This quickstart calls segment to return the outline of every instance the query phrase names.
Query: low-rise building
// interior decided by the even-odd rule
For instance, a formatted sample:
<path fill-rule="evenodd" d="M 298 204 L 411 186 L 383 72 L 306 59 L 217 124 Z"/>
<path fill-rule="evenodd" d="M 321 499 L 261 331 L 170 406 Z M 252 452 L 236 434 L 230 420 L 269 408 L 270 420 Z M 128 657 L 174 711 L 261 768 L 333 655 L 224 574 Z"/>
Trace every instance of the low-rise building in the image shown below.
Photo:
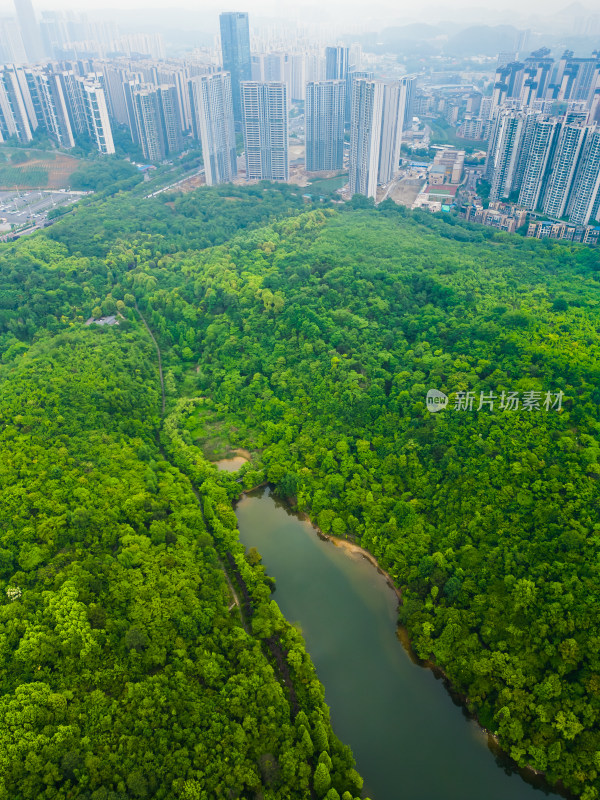
<path fill-rule="evenodd" d="M 446 168 L 442 165 L 434 164 L 430 166 L 428 171 L 429 185 L 440 185 L 446 183 Z"/>
<path fill-rule="evenodd" d="M 449 211 L 454 204 L 456 192 L 458 187 L 447 184 L 437 185 L 431 183 L 426 185 L 418 196 L 413 204 L 412 208 L 424 208 L 431 211 Z"/>
<path fill-rule="evenodd" d="M 557 239 L 592 245 L 598 245 L 600 238 L 600 227 L 587 225 L 572 225 L 565 222 L 544 221 L 530 222 L 526 235 L 529 238 L 536 238 L 540 239 L 545 238 Z"/>
<path fill-rule="evenodd" d="M 443 167 L 445 172 L 446 181 L 444 182 L 456 185 L 460 183 L 462 179 L 464 167 L 465 151 L 452 148 L 444 148 L 436 153 L 434 160 L 434 166 Z"/>
<path fill-rule="evenodd" d="M 474 117 L 466 115 L 462 122 L 458 127 L 457 132 L 457 136 L 461 138 L 473 140 L 484 140 L 488 139 L 490 132 L 490 120 L 480 116 Z"/>
<path fill-rule="evenodd" d="M 512 233 L 525 224 L 527 217 L 527 211 L 516 207 L 512 204 L 496 202 L 489 204 L 488 209 L 477 203 L 469 205 L 462 209 L 461 214 L 467 221 L 485 225 L 491 227 L 507 232 Z"/>
<path fill-rule="evenodd" d="M 489 202 L 489 209 L 515 218 L 517 228 L 518 228 L 525 224 L 527 220 L 528 214 L 527 210 L 516 205 L 516 204 L 497 201 Z"/>

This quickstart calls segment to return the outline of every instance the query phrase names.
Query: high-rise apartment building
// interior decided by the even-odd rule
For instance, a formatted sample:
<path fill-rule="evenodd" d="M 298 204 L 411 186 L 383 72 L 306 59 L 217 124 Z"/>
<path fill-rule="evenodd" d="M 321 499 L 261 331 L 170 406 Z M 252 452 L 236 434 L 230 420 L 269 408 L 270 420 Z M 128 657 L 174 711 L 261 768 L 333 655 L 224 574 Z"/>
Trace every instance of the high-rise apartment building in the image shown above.
<path fill-rule="evenodd" d="M 550 57 L 550 50 L 540 49 L 522 61 L 512 60 L 497 66 L 492 97 L 493 109 L 499 108 L 508 100 L 517 100 L 522 107 L 533 107 L 540 100 L 583 102 L 588 108 L 593 100 L 595 90 L 600 87 L 600 55 L 596 51 L 588 58 L 575 58 L 572 51 L 566 51 L 557 62 Z"/>
<path fill-rule="evenodd" d="M 29 142 L 32 138 L 32 125 L 27 110 L 26 100 L 22 88 L 20 77 L 21 68 L 9 66 L 0 67 L 0 134 L 3 141 L 9 137 L 16 136 L 20 142 Z"/>
<path fill-rule="evenodd" d="M 344 118 L 346 82 L 341 80 L 331 80 L 319 82 L 309 82 L 306 86 L 305 114 L 306 170 L 312 172 L 340 170 L 343 166 L 344 140 Z"/>
<path fill-rule="evenodd" d="M 496 112 L 489 144 L 486 175 L 491 185 L 490 200 L 500 200 L 516 194 L 520 206 L 530 211 L 541 211 L 556 220 L 568 216 L 571 223 L 582 226 L 597 219 L 600 202 L 600 127 L 588 124 L 588 113 L 567 108 L 561 116 L 553 116 L 532 109 L 504 108 Z"/>
<path fill-rule="evenodd" d="M 513 143 L 513 147 L 517 147 L 515 166 L 511 174 L 511 186 L 513 192 L 518 190 L 522 185 L 524 176 L 527 166 L 530 147 L 535 134 L 537 130 L 537 122 L 542 114 L 538 111 L 527 109 L 524 113 L 524 117 L 523 126 L 520 134 Z"/>
<path fill-rule="evenodd" d="M 192 127 L 192 121 L 189 90 L 188 85 L 190 74 L 189 68 L 185 65 L 177 64 L 167 64 L 161 62 L 153 66 L 152 82 L 157 85 L 173 85 L 176 89 L 181 131 L 189 131 Z"/>
<path fill-rule="evenodd" d="M 600 123 L 600 87 L 595 90 L 590 106 L 590 109 L 588 117 L 588 124 Z"/>
<path fill-rule="evenodd" d="M 156 93 L 158 100 L 158 111 L 160 123 L 160 128 L 165 156 L 170 156 L 183 150 L 183 138 L 181 134 L 181 114 L 179 110 L 179 95 L 176 86 L 172 86 L 162 84 L 156 87 Z"/>
<path fill-rule="evenodd" d="M 346 126 L 350 124 L 352 103 L 352 98 L 354 83 L 357 79 L 361 78 L 374 79 L 374 73 L 370 71 L 350 69 L 347 74 L 346 79 L 345 117 Z"/>
<path fill-rule="evenodd" d="M 133 140 L 140 144 L 145 158 L 151 161 L 158 162 L 182 150 L 182 139 L 176 86 L 141 85 L 131 82 L 125 85 L 126 102 L 130 116 L 130 128 Z"/>
<path fill-rule="evenodd" d="M 132 139 L 140 145 L 145 158 L 151 161 L 158 162 L 164 159 L 165 155 L 164 148 L 160 133 L 160 124 L 157 97 L 155 87 L 140 85 L 132 81 L 124 86 L 128 109 L 130 116 L 129 127 L 132 135 Z"/>
<path fill-rule="evenodd" d="M 29 86 L 29 93 L 31 97 L 39 124 L 55 139 L 60 147 L 69 148 L 75 146 L 75 138 L 68 104 L 60 74 L 34 68 L 26 70 Z"/>
<path fill-rule="evenodd" d="M 65 51 L 69 42 L 71 41 L 71 32 L 69 29 L 68 20 L 63 12 L 51 11 L 42 11 L 40 26 L 40 31 L 45 49 L 51 57 L 59 57 L 61 53 Z"/>
<path fill-rule="evenodd" d="M 84 72 L 83 76 L 78 74 L 72 69 L 66 69 L 57 73 L 57 79 L 60 83 L 63 97 L 67 107 L 73 133 L 75 137 L 89 133 L 89 128 L 85 103 L 82 88 L 82 83 L 81 78 L 88 74 L 95 74 Z M 104 88 L 104 79 L 100 85 Z"/>
<path fill-rule="evenodd" d="M 46 55 L 59 60 L 69 56 L 67 54 L 87 49 L 99 52 L 115 52 L 122 49 L 117 24 L 113 21 L 93 21 L 89 20 L 86 13 L 54 11 L 42 11 L 39 27 Z"/>
<path fill-rule="evenodd" d="M 285 78 L 285 74 L 286 54 L 281 52 L 264 53 L 256 54 L 251 57 L 252 69 L 252 75 L 251 80 L 257 82 L 282 82 Z"/>
<path fill-rule="evenodd" d="M 39 124 L 44 124 L 38 113 L 35 105 L 34 98 L 31 93 L 29 76 L 31 72 L 37 72 L 41 68 L 35 67 L 15 67 L 13 69 L 14 80 L 16 81 L 15 88 L 15 93 L 19 92 L 25 108 L 25 112 L 28 119 L 32 134 L 37 130 Z"/>
<path fill-rule="evenodd" d="M 120 37 L 114 42 L 113 47 L 131 57 L 139 56 L 141 54 L 146 54 L 157 59 L 165 59 L 165 49 L 162 34 L 158 33 L 153 34 L 141 33 L 135 34 L 129 34 Z"/>
<path fill-rule="evenodd" d="M 290 53 L 286 63 L 286 81 L 288 84 L 290 92 L 290 99 L 293 101 L 304 101 L 306 96 L 306 83 L 308 82 L 307 73 L 307 59 L 305 53 Z"/>
<path fill-rule="evenodd" d="M 557 92 L 557 100 L 563 100 L 568 99 L 589 102 L 598 83 L 598 77 L 600 73 L 600 56 L 595 52 L 591 58 L 575 58 L 572 51 L 565 51 L 557 66 L 554 78 Z"/>
<path fill-rule="evenodd" d="M 16 18 L 0 18 L 0 64 L 26 64 L 28 60 L 19 27 Z"/>
<path fill-rule="evenodd" d="M 395 176 L 399 169 L 406 91 L 405 86 L 400 82 L 391 82 L 384 85 L 383 108 L 381 131 L 381 142 L 378 175 L 378 181 L 380 185 L 386 184 Z"/>
<path fill-rule="evenodd" d="M 82 62 L 83 77 L 73 70 L 33 66 L 24 67 L 6 66 L 0 69 L 0 133 L 3 139 L 13 135 L 23 142 L 29 142 L 38 127 L 54 138 L 60 147 L 69 148 L 74 146 L 79 135 L 88 135 L 100 153 L 111 154 L 115 152 L 104 88 L 104 76 L 99 73 L 86 73 Z"/>
<path fill-rule="evenodd" d="M 92 74 L 85 78 L 80 78 L 81 88 L 86 117 L 88 132 L 100 153 L 105 154 L 113 154 L 115 151 L 105 95 L 100 76 Z"/>
<path fill-rule="evenodd" d="M 560 129 L 560 125 L 557 119 L 546 119 L 538 115 L 530 121 L 531 134 L 525 146 L 520 145 L 521 152 L 525 157 L 525 164 L 522 176 L 518 201 L 520 205 L 529 210 L 534 210 L 541 200 L 543 189 L 546 185 L 548 175 L 553 162 L 553 156 L 556 138 Z M 516 180 L 513 185 L 515 190 L 519 188 Z"/>
<path fill-rule="evenodd" d="M 600 215 L 600 127 L 594 126 L 588 129 L 586 139 L 576 173 L 567 208 L 567 215 L 572 223 L 584 225 L 591 221 L 597 221 Z"/>
<path fill-rule="evenodd" d="M 21 85 L 21 91 L 25 104 L 26 111 L 31 127 L 32 133 L 36 131 L 39 126 L 48 128 L 45 119 L 43 106 L 44 102 L 41 96 L 42 93 L 39 86 L 41 77 L 47 73 L 41 68 L 34 66 L 32 67 L 25 67 L 21 69 L 24 80 L 19 81 Z M 60 144 L 60 146 L 71 146 L 67 145 Z"/>
<path fill-rule="evenodd" d="M 533 53 L 525 60 L 524 65 L 523 85 L 527 85 L 525 89 L 531 100 L 545 98 L 551 91 L 549 86 L 553 65 L 553 60 L 546 49 L 542 49 Z"/>
<path fill-rule="evenodd" d="M 354 82 L 350 131 L 349 182 L 351 194 L 362 194 L 375 199 L 377 184 L 387 184 L 398 171 L 404 111 L 403 100 L 405 95 L 399 82 L 388 82 L 377 80 L 359 79 Z"/>
<path fill-rule="evenodd" d="M 190 101 L 193 119 L 193 131 L 195 138 L 201 140 L 204 163 L 205 175 L 207 185 L 213 185 L 232 181 L 237 175 L 237 159 L 230 75 L 226 71 L 213 74 L 195 77 L 189 81 Z"/>
<path fill-rule="evenodd" d="M 417 80 L 415 76 L 405 76 L 400 79 L 401 84 L 404 88 L 405 97 L 404 100 L 404 115 L 403 126 L 406 130 L 412 123 L 414 101 L 416 92 L 416 82 Z"/>
<path fill-rule="evenodd" d="M 29 63 L 34 63 L 44 60 L 45 53 L 40 31 L 31 0 L 14 0 L 21 36 Z"/>
<path fill-rule="evenodd" d="M 349 51 L 349 70 L 359 71 L 361 70 L 362 56 L 362 47 L 360 43 L 356 42 L 350 46 Z"/>
<path fill-rule="evenodd" d="M 334 47 L 326 47 L 325 53 L 326 63 L 326 80 L 346 80 L 349 67 L 349 47 L 336 46 Z"/>
<path fill-rule="evenodd" d="M 165 150 L 165 155 L 172 155 L 181 152 L 183 148 L 183 140 L 181 126 L 181 117 L 179 105 L 179 94 L 176 86 L 172 85 L 157 85 L 157 92 L 159 103 L 159 115 Z"/>
<path fill-rule="evenodd" d="M 287 85 L 282 82 L 274 83 L 242 82 L 241 87 L 242 109 L 246 164 L 246 175 L 248 180 L 258 179 L 287 181 L 289 176 L 288 140 L 288 94 Z"/>
<path fill-rule="evenodd" d="M 220 24 L 223 70 L 230 73 L 235 122 L 241 123 L 242 119 L 241 92 L 241 82 L 252 81 L 252 71 L 250 47 L 249 26 L 248 14 L 240 12 L 229 12 L 220 14 Z"/>
<path fill-rule="evenodd" d="M 383 82 L 357 78 L 353 85 L 350 131 L 349 175 L 349 187 L 352 194 L 360 194 L 375 198 L 377 185 L 377 176 L 381 131 L 381 120 L 383 104 Z"/>
<path fill-rule="evenodd" d="M 578 122 L 560 124 L 556 122 L 557 129 L 555 153 L 550 154 L 553 156 L 551 173 L 548 179 L 542 205 L 542 209 L 545 214 L 557 218 L 564 217 L 574 178 L 588 130 L 582 121 Z"/>
<path fill-rule="evenodd" d="M 106 96 L 110 114 L 112 118 L 121 124 L 128 125 L 129 121 L 126 102 L 125 98 L 124 87 L 131 78 L 131 74 L 127 68 L 118 64 L 103 64 L 102 69 L 105 79 Z"/>
<path fill-rule="evenodd" d="M 508 109 L 502 109 L 496 116 L 490 137 L 486 165 L 486 177 L 490 184 L 490 200 L 496 200 L 509 196 L 512 191 L 518 187 L 517 177 L 521 144 L 524 134 L 527 121 L 527 114 L 520 111 L 516 112 Z"/>
<path fill-rule="evenodd" d="M 305 55 L 305 69 L 306 81 L 320 81 L 326 79 L 326 59 L 318 53 L 312 52 Z"/>

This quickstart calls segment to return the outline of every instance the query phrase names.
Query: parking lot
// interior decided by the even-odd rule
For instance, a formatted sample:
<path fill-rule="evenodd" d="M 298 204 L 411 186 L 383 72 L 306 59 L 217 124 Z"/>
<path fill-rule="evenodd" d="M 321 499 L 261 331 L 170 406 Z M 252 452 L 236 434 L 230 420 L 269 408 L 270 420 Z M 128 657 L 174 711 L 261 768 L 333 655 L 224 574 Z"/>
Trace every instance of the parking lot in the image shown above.
<path fill-rule="evenodd" d="M 2 227 L 7 231 L 8 225 L 20 227 L 28 223 L 39 225 L 43 224 L 49 211 L 57 207 L 77 202 L 86 192 L 70 192 L 59 190 L 15 190 L 0 190 L 0 216 L 5 223 Z"/>

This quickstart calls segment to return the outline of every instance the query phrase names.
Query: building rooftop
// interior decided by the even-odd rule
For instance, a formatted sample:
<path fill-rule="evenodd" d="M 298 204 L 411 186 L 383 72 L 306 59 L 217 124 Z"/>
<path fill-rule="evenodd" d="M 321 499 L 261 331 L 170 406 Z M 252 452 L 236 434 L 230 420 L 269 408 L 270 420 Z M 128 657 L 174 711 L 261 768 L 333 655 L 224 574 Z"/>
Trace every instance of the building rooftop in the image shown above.
<path fill-rule="evenodd" d="M 118 325 L 119 323 L 115 315 L 105 316 L 106 317 L 96 318 L 90 317 L 85 324 L 87 326 L 94 324 L 102 326 L 107 325 Z"/>

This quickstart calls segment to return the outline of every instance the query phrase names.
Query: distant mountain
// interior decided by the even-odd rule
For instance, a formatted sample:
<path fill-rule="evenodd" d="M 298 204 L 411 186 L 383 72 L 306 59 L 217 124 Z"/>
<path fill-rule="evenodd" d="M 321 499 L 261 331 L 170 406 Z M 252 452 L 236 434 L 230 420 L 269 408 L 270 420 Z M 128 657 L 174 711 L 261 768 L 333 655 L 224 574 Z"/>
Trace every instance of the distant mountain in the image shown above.
<path fill-rule="evenodd" d="M 494 56 L 500 52 L 514 49 L 519 35 L 519 30 L 511 25 L 488 26 L 482 25 L 466 28 L 451 36 L 444 47 L 444 52 L 449 55 L 464 56 L 477 54 L 478 55 Z"/>
<path fill-rule="evenodd" d="M 455 23 L 432 24 L 422 23 L 414 23 L 398 26 L 388 27 L 377 33 L 368 33 L 360 37 L 347 37 L 349 41 L 359 40 L 365 49 L 375 52 L 397 53 L 402 56 L 443 54 L 460 57 L 476 55 L 496 56 L 499 52 L 514 49 L 519 38 L 520 30 L 513 25 L 478 25 L 465 27 Z"/>
<path fill-rule="evenodd" d="M 439 36 L 447 31 L 444 26 L 438 25 L 432 25 L 424 23 L 414 23 L 410 24 L 385 28 L 380 35 L 382 39 L 398 38 L 431 39 Z"/>
<path fill-rule="evenodd" d="M 351 41 L 360 41 L 364 48 L 372 52 L 381 52 L 396 53 L 400 55 L 429 55 L 441 52 L 448 32 L 447 25 L 431 25 L 423 23 L 413 23 L 405 25 L 390 27 L 384 29 L 378 33 L 368 33 L 359 38 L 354 34 L 347 39 Z"/>
<path fill-rule="evenodd" d="M 598 12 L 594 12 L 590 9 L 579 2 L 574 2 L 555 13 L 554 16 L 559 17 L 571 17 L 584 15 L 587 16 Z"/>

